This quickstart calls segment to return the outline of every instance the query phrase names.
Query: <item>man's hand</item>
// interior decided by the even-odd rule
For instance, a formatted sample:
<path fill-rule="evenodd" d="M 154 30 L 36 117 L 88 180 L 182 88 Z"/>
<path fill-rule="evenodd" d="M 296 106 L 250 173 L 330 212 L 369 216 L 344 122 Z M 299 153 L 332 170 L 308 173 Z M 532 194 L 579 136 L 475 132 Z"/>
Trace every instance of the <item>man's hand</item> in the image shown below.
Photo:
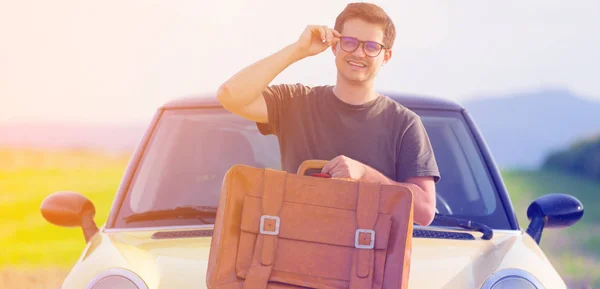
<path fill-rule="evenodd" d="M 322 173 L 331 175 L 334 178 L 348 178 L 352 179 L 357 180 L 361 179 L 365 174 L 367 169 L 366 165 L 362 164 L 362 163 L 345 156 L 341 155 L 336 157 L 327 163 L 323 168 L 321 172 Z"/>
<path fill-rule="evenodd" d="M 369 182 L 380 183 L 386 185 L 395 185 L 400 184 L 409 187 L 414 194 L 414 221 L 418 224 L 424 226 L 428 226 L 434 218 L 436 205 L 436 189 L 433 177 L 412 177 L 408 178 L 402 182 L 397 182 L 388 178 L 376 170 L 358 161 L 342 155 L 335 158 L 328 162 L 320 172 L 327 173 L 334 178 L 347 178 Z"/>
<path fill-rule="evenodd" d="M 322 26 L 309 25 L 305 29 L 295 44 L 301 57 L 302 58 L 315 55 L 320 53 L 324 51 L 332 45 L 335 45 L 341 36 L 341 34 L 333 29 L 326 26 Z"/>

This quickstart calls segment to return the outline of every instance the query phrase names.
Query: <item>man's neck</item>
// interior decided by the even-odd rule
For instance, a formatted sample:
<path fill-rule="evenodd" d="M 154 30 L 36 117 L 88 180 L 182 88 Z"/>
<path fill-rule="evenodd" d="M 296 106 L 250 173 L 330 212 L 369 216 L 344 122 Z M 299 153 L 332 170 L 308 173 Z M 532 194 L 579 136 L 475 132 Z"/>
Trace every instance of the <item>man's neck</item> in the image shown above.
<path fill-rule="evenodd" d="M 346 103 L 354 105 L 360 105 L 368 102 L 374 99 L 379 95 L 374 91 L 374 86 L 372 81 L 361 83 L 349 83 L 348 81 L 342 80 L 338 77 L 336 84 L 333 89 L 334 95 L 339 99 Z"/>

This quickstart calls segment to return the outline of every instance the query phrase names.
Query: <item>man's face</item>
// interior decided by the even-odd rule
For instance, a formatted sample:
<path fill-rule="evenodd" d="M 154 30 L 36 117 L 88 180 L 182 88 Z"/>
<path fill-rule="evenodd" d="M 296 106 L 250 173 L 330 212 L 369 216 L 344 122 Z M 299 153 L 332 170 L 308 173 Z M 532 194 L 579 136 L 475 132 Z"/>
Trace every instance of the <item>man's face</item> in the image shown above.
<path fill-rule="evenodd" d="M 336 60 L 336 64 L 338 71 L 338 77 L 342 77 L 351 82 L 356 83 L 360 83 L 373 80 L 377 74 L 383 63 L 387 62 L 391 57 L 391 51 L 387 49 L 382 49 L 378 56 L 372 57 L 366 54 L 363 48 L 364 43 L 360 43 L 357 49 L 352 52 L 345 51 L 341 46 L 342 40 L 332 47 Z M 355 38 L 360 41 L 372 41 L 383 44 L 384 32 L 381 26 L 377 24 L 373 24 L 357 18 L 347 20 L 344 24 L 342 31 L 338 31 L 342 34 L 342 37 L 346 36 Z"/>

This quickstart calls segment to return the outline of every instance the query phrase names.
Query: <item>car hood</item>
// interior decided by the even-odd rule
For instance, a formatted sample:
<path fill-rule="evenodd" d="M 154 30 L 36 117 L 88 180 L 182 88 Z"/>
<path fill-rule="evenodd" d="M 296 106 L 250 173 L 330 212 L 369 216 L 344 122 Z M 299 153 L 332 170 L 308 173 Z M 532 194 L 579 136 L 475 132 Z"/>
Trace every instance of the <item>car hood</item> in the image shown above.
<path fill-rule="evenodd" d="M 480 233 L 472 233 L 476 240 L 460 240 L 421 238 L 413 238 L 413 244 L 409 283 L 409 288 L 479 288 L 495 272 L 502 269 L 515 268 L 525 270 L 537 278 L 546 288 L 566 288 L 565 284 L 537 245 L 529 236 L 521 231 L 495 231 L 493 239 L 483 240 Z M 171 232 L 159 238 L 155 235 L 158 231 L 113 231 L 100 234 L 88 246 L 79 263 L 93 263 L 95 267 L 80 272 L 98 272 L 117 266 L 133 271 L 142 278 L 149 288 L 206 288 L 206 275 L 211 237 L 197 237 L 183 232 Z M 438 230 L 440 228 L 427 228 Z"/>

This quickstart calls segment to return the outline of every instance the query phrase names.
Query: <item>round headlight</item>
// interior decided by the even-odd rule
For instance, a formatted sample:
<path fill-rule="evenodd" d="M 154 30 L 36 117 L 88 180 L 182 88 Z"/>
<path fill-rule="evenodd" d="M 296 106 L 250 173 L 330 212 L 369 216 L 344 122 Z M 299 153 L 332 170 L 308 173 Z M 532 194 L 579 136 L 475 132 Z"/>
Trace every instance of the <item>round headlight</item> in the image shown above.
<path fill-rule="evenodd" d="M 519 277 L 511 276 L 500 280 L 493 285 L 492 285 L 491 289 L 512 289 L 516 288 L 523 289 L 538 289 L 534 284 L 525 279 Z"/>
<path fill-rule="evenodd" d="M 532 275 L 524 270 L 516 269 L 505 269 L 495 273 L 486 280 L 481 288 L 484 289 L 509 289 L 507 288 L 516 289 L 544 289 L 543 285 Z"/>
<path fill-rule="evenodd" d="M 144 281 L 136 274 L 128 270 L 120 268 L 114 268 L 102 272 L 94 277 L 88 284 L 85 289 L 110 289 L 148 289 Z"/>
<path fill-rule="evenodd" d="M 110 288 L 127 289 L 139 289 L 132 281 L 124 277 L 115 275 L 111 275 L 113 276 L 108 276 L 103 278 L 98 281 L 93 285 L 92 285 L 91 289 L 106 289 Z"/>

